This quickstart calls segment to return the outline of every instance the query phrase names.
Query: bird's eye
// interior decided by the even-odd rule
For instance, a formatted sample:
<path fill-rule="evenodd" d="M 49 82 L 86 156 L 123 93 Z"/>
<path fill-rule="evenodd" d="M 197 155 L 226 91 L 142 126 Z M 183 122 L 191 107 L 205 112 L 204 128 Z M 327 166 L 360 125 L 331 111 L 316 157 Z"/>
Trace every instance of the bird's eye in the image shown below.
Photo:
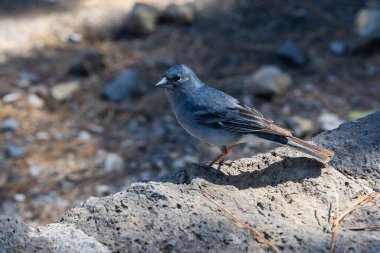
<path fill-rule="evenodd" d="M 176 82 L 177 80 L 178 82 L 181 78 L 181 76 L 177 74 L 178 75 L 176 75 L 171 79 Z"/>

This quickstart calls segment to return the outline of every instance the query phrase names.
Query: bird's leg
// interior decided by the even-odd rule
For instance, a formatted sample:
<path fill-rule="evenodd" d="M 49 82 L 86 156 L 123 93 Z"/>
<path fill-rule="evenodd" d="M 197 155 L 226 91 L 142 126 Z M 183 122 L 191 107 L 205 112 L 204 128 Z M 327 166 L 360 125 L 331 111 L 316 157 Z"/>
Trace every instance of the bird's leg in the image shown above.
<path fill-rule="evenodd" d="M 234 146 L 227 146 L 229 147 L 224 146 L 222 147 L 223 149 L 223 154 L 220 155 L 209 164 L 209 167 L 213 167 L 211 166 L 213 165 L 217 162 L 219 163 L 219 167 L 224 163 L 227 157 L 233 149 Z"/>
<path fill-rule="evenodd" d="M 228 156 L 232 151 L 234 147 L 235 146 L 227 146 L 229 147 L 224 147 L 225 151 L 224 155 L 223 155 L 219 161 L 219 164 L 220 166 L 224 164 L 226 159 L 227 159 Z"/>

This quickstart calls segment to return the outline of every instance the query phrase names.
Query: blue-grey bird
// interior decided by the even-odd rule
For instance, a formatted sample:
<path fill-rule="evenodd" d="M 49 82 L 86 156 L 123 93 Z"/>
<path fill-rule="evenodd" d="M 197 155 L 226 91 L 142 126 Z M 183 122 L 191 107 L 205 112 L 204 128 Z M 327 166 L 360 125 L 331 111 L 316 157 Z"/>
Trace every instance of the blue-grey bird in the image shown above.
<path fill-rule="evenodd" d="M 229 95 L 221 91 L 206 85 L 199 79 L 191 69 L 184 65 L 176 65 L 167 70 L 164 76 L 155 86 L 164 88 L 176 118 L 180 124 L 188 133 L 202 141 L 212 145 L 220 146 L 224 149 L 224 153 L 211 162 L 210 166 L 217 162 L 221 165 L 233 149 L 234 145 L 247 142 L 250 135 L 293 148 L 317 158 L 327 163 L 335 154 L 331 151 L 317 146 L 297 138 L 293 136 L 292 132 L 278 125 L 271 120 L 265 117 L 255 109 L 241 102 Z"/>

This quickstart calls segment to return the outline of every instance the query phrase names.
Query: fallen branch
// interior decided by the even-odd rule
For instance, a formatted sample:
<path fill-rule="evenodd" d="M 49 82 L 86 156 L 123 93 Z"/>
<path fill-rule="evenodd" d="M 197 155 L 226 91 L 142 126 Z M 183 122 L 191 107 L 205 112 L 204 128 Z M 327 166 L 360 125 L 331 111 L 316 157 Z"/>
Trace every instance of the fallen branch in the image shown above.
<path fill-rule="evenodd" d="M 265 243 L 267 247 L 273 250 L 274 252 L 279 253 L 280 253 L 280 250 L 272 243 L 267 239 L 265 238 L 264 234 L 254 228 L 248 224 L 243 221 L 243 220 L 232 213 L 228 210 L 223 207 L 218 203 L 215 201 L 211 195 L 211 194 L 204 190 L 201 190 L 202 195 L 208 199 L 216 205 L 224 212 L 230 216 L 234 221 L 240 224 L 244 227 L 248 229 L 256 235 L 261 243 Z"/>
<path fill-rule="evenodd" d="M 359 227 L 349 228 L 350 230 L 357 231 L 380 231 L 380 226 L 374 226 L 372 227 Z"/>
<path fill-rule="evenodd" d="M 376 197 L 380 197 L 380 193 L 378 192 L 373 192 L 366 195 L 359 197 L 358 200 L 353 203 L 347 210 L 342 213 L 342 215 L 339 215 L 339 202 L 337 194 L 336 193 L 336 198 L 337 204 L 336 213 L 332 226 L 332 240 L 331 245 L 328 253 L 332 253 L 335 246 L 337 232 L 339 227 L 340 222 L 348 215 L 352 213 L 355 209 L 360 208 L 367 204 L 373 203 L 375 201 Z"/>

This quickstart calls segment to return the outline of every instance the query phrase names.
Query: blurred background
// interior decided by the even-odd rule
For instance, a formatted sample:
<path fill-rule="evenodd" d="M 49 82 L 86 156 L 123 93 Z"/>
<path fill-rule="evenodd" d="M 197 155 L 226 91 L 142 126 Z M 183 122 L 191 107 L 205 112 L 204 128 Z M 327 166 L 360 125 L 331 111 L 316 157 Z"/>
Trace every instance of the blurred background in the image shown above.
<path fill-rule="evenodd" d="M 203 0 L 195 1 L 175 0 L 144 1 L 106 0 L 0 0 L 0 213 L 13 216 L 32 225 L 39 225 L 59 220 L 64 211 L 79 204 L 90 196 L 102 196 L 119 191 L 136 181 L 156 180 L 168 171 L 193 163 L 210 161 L 219 153 L 219 149 L 199 142 L 185 133 L 175 120 L 163 91 L 152 88 L 170 66 L 183 63 L 192 68 L 204 82 L 227 92 L 256 108 L 279 123 L 293 130 L 297 136 L 308 139 L 319 132 L 335 128 L 344 121 L 353 120 L 380 108 L 380 5 L 379 1 L 317 0 L 300 1 L 294 0 Z M 230 158 L 248 157 L 273 147 L 260 143 L 251 143 L 237 148 Z"/>

